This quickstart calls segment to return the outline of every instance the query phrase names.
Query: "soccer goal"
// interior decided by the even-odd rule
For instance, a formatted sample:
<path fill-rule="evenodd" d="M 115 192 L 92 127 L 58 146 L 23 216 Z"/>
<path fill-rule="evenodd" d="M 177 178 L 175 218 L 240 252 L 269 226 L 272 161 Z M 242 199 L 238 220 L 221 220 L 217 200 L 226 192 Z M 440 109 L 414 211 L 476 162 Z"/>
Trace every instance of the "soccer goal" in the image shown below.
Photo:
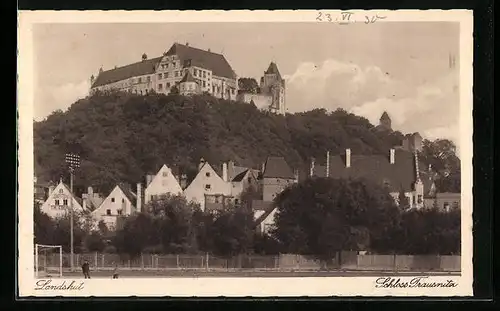
<path fill-rule="evenodd" d="M 62 277 L 62 263 L 63 265 L 62 246 L 60 245 L 49 245 L 35 244 L 35 277 Z"/>

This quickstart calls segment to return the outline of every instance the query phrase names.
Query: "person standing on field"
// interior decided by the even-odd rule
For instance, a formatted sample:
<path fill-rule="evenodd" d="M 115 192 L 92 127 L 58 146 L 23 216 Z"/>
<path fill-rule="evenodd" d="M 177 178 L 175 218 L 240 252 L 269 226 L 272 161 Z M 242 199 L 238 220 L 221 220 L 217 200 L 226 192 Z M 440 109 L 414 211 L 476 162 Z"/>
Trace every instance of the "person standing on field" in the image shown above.
<path fill-rule="evenodd" d="M 116 263 L 115 262 L 115 266 L 113 272 L 113 277 L 111 278 L 115 279 L 118 279 L 118 267 Z"/>
<path fill-rule="evenodd" d="M 85 260 L 82 266 L 82 271 L 84 275 L 85 280 L 86 279 L 90 279 L 90 269 L 89 262 L 86 260 Z"/>

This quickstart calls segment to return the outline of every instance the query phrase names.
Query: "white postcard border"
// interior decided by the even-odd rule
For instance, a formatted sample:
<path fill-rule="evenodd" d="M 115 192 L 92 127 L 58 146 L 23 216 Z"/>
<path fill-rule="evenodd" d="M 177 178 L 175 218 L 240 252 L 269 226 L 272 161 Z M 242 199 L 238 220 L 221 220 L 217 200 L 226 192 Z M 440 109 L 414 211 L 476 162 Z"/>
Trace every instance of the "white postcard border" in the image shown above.
<path fill-rule="evenodd" d="M 18 21 L 18 136 L 19 155 L 18 180 L 18 245 L 19 249 L 18 268 L 18 278 L 19 296 L 170 296 L 174 297 L 215 296 L 256 296 L 261 297 L 280 296 L 472 296 L 472 152 L 472 135 L 473 131 L 472 112 L 472 57 L 473 45 L 472 38 L 473 26 L 472 11 L 462 10 L 384 10 L 370 11 L 352 10 L 362 21 L 365 14 L 376 14 L 387 17 L 382 22 L 409 21 L 447 21 L 460 23 L 460 152 L 462 180 L 462 253 L 461 262 L 462 272 L 460 276 L 431 276 L 428 281 L 445 283 L 451 279 L 458 287 L 442 288 L 375 288 L 376 277 L 315 277 L 297 278 L 291 277 L 273 278 L 159 278 L 123 279 L 118 280 L 94 279 L 89 280 L 75 279 L 76 283 L 84 282 L 83 288 L 77 291 L 53 290 L 49 291 L 35 290 L 36 284 L 33 266 L 34 261 L 33 228 L 33 124 L 34 87 L 33 82 L 34 63 L 32 29 L 36 23 L 161 23 L 200 22 L 314 22 L 318 11 L 310 10 L 280 11 L 246 11 L 20 11 Z M 339 15 L 341 11 L 325 10 L 330 13 Z M 54 283 L 63 281 L 54 278 Z M 407 281 L 412 279 L 401 277 Z M 64 279 L 69 284 L 70 279 Z"/>

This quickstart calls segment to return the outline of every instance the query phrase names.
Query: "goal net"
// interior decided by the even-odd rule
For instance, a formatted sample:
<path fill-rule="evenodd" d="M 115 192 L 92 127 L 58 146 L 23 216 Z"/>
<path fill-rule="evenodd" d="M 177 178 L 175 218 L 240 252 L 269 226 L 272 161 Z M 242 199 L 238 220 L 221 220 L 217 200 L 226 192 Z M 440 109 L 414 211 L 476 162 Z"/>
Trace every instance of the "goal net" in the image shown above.
<path fill-rule="evenodd" d="M 49 245 L 35 244 L 35 277 L 62 277 L 62 265 L 63 261 L 62 250 L 62 245 Z"/>

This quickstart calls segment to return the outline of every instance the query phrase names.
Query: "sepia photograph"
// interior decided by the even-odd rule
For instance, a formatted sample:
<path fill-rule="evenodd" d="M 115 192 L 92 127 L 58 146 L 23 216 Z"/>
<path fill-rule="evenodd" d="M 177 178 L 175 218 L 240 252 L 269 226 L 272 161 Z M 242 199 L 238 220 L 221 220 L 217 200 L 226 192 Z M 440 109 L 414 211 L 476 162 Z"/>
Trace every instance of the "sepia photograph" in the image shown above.
<path fill-rule="evenodd" d="M 472 15 L 469 11 L 302 11 L 94 12 L 20 12 L 18 101 L 20 144 L 18 228 L 20 294 L 39 296 L 83 295 L 192 296 L 373 296 L 472 295 Z"/>

